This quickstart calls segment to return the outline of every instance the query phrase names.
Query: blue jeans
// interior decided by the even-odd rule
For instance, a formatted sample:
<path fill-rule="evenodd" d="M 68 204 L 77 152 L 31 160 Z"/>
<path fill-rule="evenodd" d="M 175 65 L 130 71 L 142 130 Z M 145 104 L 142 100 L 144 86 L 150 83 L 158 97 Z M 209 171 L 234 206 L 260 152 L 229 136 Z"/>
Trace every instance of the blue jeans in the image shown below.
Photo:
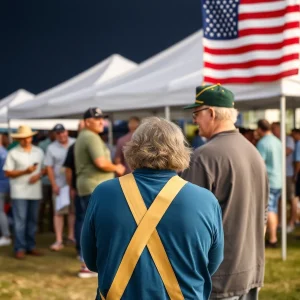
<path fill-rule="evenodd" d="M 30 251 L 34 249 L 36 245 L 35 240 L 35 235 L 37 227 L 39 207 L 40 203 L 40 200 L 30 200 L 12 199 L 12 208 L 14 225 L 15 239 L 14 248 L 15 252 L 20 251 Z"/>
<path fill-rule="evenodd" d="M 269 212 L 278 213 L 278 204 L 281 194 L 281 189 L 277 189 L 271 188 L 270 189 L 268 204 L 268 210 Z"/>
<path fill-rule="evenodd" d="M 0 193 L 0 238 L 2 233 L 2 236 L 8 237 L 10 236 L 9 225 L 7 217 L 4 211 L 4 207 L 6 194 L 4 193 Z"/>
<path fill-rule="evenodd" d="M 76 196 L 75 201 L 75 214 L 76 218 L 75 223 L 75 234 L 76 244 L 76 248 L 81 259 L 83 261 L 82 253 L 81 250 L 80 241 L 81 233 L 85 216 L 88 207 L 89 201 L 91 195 L 87 195 L 85 196 Z"/>

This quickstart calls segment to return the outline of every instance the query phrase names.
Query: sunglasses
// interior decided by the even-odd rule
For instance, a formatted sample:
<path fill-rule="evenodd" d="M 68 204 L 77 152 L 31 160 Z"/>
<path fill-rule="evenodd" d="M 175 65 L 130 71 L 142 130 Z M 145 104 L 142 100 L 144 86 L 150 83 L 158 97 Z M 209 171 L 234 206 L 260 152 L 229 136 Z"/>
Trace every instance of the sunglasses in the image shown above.
<path fill-rule="evenodd" d="M 203 108 L 198 110 L 197 110 L 192 113 L 193 119 L 196 119 L 197 116 L 200 111 L 208 110 L 210 108 Z"/>

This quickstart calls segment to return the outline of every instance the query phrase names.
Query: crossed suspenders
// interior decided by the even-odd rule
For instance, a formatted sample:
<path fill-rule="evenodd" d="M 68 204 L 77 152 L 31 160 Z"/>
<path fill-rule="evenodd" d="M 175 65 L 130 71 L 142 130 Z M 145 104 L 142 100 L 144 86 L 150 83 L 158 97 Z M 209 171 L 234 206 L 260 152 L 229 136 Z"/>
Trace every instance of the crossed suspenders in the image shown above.
<path fill-rule="evenodd" d="M 156 228 L 163 216 L 174 199 L 179 192 L 187 182 L 176 175 L 170 179 L 157 196 L 148 210 L 143 200 L 133 175 L 129 174 L 119 178 L 121 186 L 129 207 L 138 227 L 136 229 L 127 248 L 105 299 L 100 292 L 101 300 L 117 300 L 121 298 L 127 286 L 142 253 L 146 245 L 149 251 L 171 300 L 185 300 L 181 290 L 173 269 Z"/>

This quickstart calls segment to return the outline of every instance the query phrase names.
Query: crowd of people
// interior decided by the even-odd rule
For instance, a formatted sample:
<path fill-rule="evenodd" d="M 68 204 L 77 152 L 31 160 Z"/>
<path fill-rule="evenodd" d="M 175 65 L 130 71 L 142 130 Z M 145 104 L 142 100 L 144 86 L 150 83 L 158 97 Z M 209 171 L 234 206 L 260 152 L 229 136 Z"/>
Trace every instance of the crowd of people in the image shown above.
<path fill-rule="evenodd" d="M 264 246 L 277 247 L 278 210 L 281 193 L 281 156 L 280 123 L 270 125 L 266 119 L 258 121 L 256 130 L 236 128 L 237 111 L 234 107 L 234 94 L 220 85 L 197 87 L 195 103 L 184 108 L 193 111 L 192 116 L 202 138 L 189 147 L 180 128 L 172 122 L 155 117 L 147 118 L 141 122 L 137 117 L 132 117 L 128 122 L 129 132 L 118 140 L 114 157 L 102 137 L 106 117 L 99 108 L 89 108 L 84 114 L 78 128 L 78 138 L 72 138 L 62 124 L 57 124 L 45 140 L 33 146 L 33 137 L 38 133 L 25 126 L 20 126 L 17 133 L 11 135 L 16 141 L 9 151 L 0 145 L 1 170 L 0 179 L 0 228 L 2 235 L 0 245 L 10 245 L 11 235 L 4 207 L 8 194 L 11 200 L 14 234 L 14 254 L 17 259 L 23 259 L 28 255 L 39 256 L 43 254 L 36 247 L 35 234 L 40 216 L 49 218 L 44 207 L 51 207 L 52 214 L 55 239 L 50 247 L 51 251 L 61 251 L 66 243 L 75 246 L 81 265 L 78 276 L 82 278 L 98 277 L 97 299 L 199 299 L 256 300 L 264 279 Z M 287 139 L 287 185 L 288 199 L 291 204 L 291 215 L 288 230 L 292 232 L 297 224 L 297 192 L 300 164 L 300 130 L 295 129 Z M 67 216 L 67 239 L 63 238 L 65 216 Z M 265 229 L 269 236 L 265 243 Z"/>

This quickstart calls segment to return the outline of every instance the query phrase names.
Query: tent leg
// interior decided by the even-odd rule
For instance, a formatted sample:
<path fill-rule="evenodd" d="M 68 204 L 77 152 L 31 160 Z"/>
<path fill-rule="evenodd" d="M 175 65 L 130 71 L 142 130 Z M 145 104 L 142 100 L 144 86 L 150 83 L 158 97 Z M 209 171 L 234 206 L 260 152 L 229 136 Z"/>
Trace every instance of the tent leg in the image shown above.
<path fill-rule="evenodd" d="M 296 116 L 296 108 L 294 108 L 293 111 L 293 128 L 296 128 L 297 127 Z"/>
<path fill-rule="evenodd" d="M 281 210 L 282 216 L 281 214 L 282 230 L 282 259 L 284 262 L 287 258 L 287 239 L 286 208 L 286 97 L 282 96 L 280 100 L 281 118 L 281 130 L 282 152 L 282 184 L 281 205 Z"/>
<path fill-rule="evenodd" d="M 113 121 L 111 118 L 108 123 L 108 143 L 110 146 L 111 148 L 113 145 Z"/>
<path fill-rule="evenodd" d="M 167 106 L 165 108 L 165 119 L 169 121 L 170 121 L 170 108 L 171 107 Z"/>
<path fill-rule="evenodd" d="M 12 130 L 11 125 L 11 121 L 8 117 L 7 122 L 8 128 L 8 130 L 7 134 L 8 132 L 8 137 L 9 143 L 12 143 L 12 136 L 11 138 Z"/>

